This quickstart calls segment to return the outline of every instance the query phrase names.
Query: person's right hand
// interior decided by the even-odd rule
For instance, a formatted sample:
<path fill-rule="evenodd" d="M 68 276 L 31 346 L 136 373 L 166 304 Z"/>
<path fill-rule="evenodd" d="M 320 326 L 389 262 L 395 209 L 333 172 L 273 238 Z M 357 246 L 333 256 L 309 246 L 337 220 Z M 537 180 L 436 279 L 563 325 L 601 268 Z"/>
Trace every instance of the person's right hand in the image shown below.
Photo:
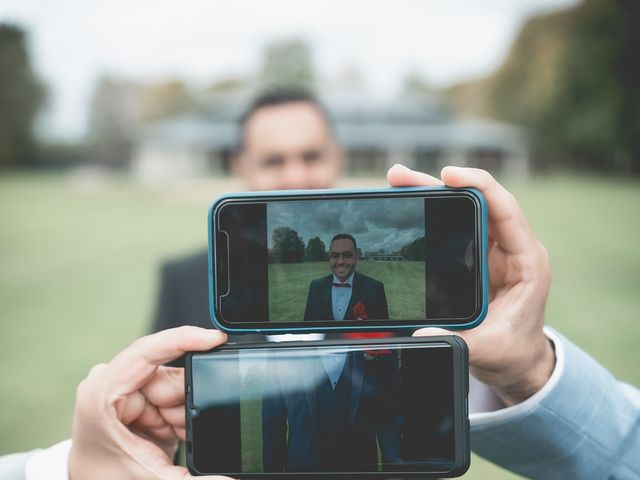
<path fill-rule="evenodd" d="M 488 210 L 489 243 L 488 262 L 489 272 L 490 302 L 487 318 L 477 327 L 469 330 L 452 332 L 463 338 L 468 344 L 471 371 L 476 378 L 492 387 L 507 406 L 521 402 L 541 389 L 549 378 L 555 365 L 555 355 L 552 345 L 543 333 L 544 311 L 551 280 L 551 272 L 547 251 L 532 230 L 516 199 L 486 171 L 473 168 L 446 167 L 441 171 L 442 181 L 426 174 L 413 171 L 401 165 L 395 165 L 388 171 L 388 179 L 391 186 L 432 186 L 444 184 L 451 187 L 474 187 L 481 191 L 486 198 Z M 435 335 L 444 333 L 442 329 L 426 328 L 418 331 L 414 335 Z"/>
<path fill-rule="evenodd" d="M 185 467 L 172 465 L 179 439 L 185 437 L 184 388 L 184 369 L 163 366 L 187 352 L 207 350 L 226 342 L 226 335 L 218 331 L 188 326 L 163 331 L 141 338 L 119 354 L 108 364 L 97 365 L 78 386 L 72 432 L 72 446 L 69 458 L 69 479 L 74 480 L 91 480 L 95 479 L 114 480 L 154 479 L 183 480 L 192 478 Z M 198 477 L 211 479 L 228 477 Z"/>

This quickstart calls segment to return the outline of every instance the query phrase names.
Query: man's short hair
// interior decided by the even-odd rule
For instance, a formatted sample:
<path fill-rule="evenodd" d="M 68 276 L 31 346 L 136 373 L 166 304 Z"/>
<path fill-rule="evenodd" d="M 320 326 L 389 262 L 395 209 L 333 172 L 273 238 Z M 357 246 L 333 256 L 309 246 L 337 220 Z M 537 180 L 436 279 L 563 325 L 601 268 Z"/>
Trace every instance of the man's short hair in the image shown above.
<path fill-rule="evenodd" d="M 332 131 L 332 121 L 326 109 L 312 93 L 304 89 L 292 87 L 280 87 L 267 90 L 262 93 L 255 98 L 239 119 L 239 149 L 242 150 L 245 145 L 245 131 L 246 125 L 251 117 L 258 111 L 264 108 L 272 107 L 301 102 L 309 104 L 316 108 L 325 120 L 330 131 Z"/>
<path fill-rule="evenodd" d="M 346 239 L 350 240 L 353 244 L 354 248 L 354 251 L 357 252 L 357 244 L 355 239 L 352 235 L 343 233 L 342 233 L 335 235 L 332 239 L 329 246 L 331 246 L 333 242 L 337 240 Z"/>

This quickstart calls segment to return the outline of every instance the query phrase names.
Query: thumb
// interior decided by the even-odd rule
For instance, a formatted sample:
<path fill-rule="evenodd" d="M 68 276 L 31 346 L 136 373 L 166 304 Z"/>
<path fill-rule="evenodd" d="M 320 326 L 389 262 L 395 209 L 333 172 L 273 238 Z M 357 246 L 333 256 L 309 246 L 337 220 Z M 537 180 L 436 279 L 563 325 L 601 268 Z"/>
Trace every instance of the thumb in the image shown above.
<path fill-rule="evenodd" d="M 190 351 L 201 351 L 210 349 L 221 344 L 226 341 L 226 335 L 219 331 L 191 326 L 184 326 L 159 332 L 139 339 L 126 349 L 118 354 L 103 371 L 105 384 L 115 387 L 112 391 L 116 391 L 120 394 L 126 394 L 136 391 L 144 385 L 159 366 L 177 358 Z"/>
<path fill-rule="evenodd" d="M 454 332 L 446 329 L 435 327 L 426 327 L 418 330 L 414 332 L 412 336 L 417 337 L 429 337 L 434 336 L 453 335 Z M 459 334 L 456 331 L 455 334 Z"/>

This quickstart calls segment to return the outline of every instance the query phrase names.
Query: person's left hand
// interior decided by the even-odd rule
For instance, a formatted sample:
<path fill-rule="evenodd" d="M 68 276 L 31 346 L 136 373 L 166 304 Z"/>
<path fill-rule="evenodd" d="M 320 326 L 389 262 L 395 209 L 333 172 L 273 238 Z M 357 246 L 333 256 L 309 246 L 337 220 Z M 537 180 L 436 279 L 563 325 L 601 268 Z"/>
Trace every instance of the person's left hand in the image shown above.
<path fill-rule="evenodd" d="M 192 479 L 186 468 L 174 465 L 172 460 L 177 448 L 179 438 L 185 438 L 184 392 L 184 369 L 162 366 L 187 352 L 207 350 L 226 342 L 226 335 L 218 331 L 186 326 L 160 332 L 141 338 L 116 356 L 110 363 L 95 366 L 77 390 L 72 432 L 72 446 L 69 458 L 69 476 L 70 480 L 113 479 Z M 201 477 L 206 478 L 227 478 L 223 477 Z"/>

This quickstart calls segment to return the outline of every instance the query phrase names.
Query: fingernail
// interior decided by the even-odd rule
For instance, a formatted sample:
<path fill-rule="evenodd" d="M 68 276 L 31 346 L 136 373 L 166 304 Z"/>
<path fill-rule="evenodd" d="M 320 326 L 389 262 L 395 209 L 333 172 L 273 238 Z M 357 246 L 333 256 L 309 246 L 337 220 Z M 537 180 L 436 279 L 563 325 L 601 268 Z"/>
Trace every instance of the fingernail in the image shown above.
<path fill-rule="evenodd" d="M 222 336 L 226 336 L 224 333 L 218 330 L 214 329 L 206 329 L 207 335 L 211 336 L 213 338 L 219 338 Z"/>

